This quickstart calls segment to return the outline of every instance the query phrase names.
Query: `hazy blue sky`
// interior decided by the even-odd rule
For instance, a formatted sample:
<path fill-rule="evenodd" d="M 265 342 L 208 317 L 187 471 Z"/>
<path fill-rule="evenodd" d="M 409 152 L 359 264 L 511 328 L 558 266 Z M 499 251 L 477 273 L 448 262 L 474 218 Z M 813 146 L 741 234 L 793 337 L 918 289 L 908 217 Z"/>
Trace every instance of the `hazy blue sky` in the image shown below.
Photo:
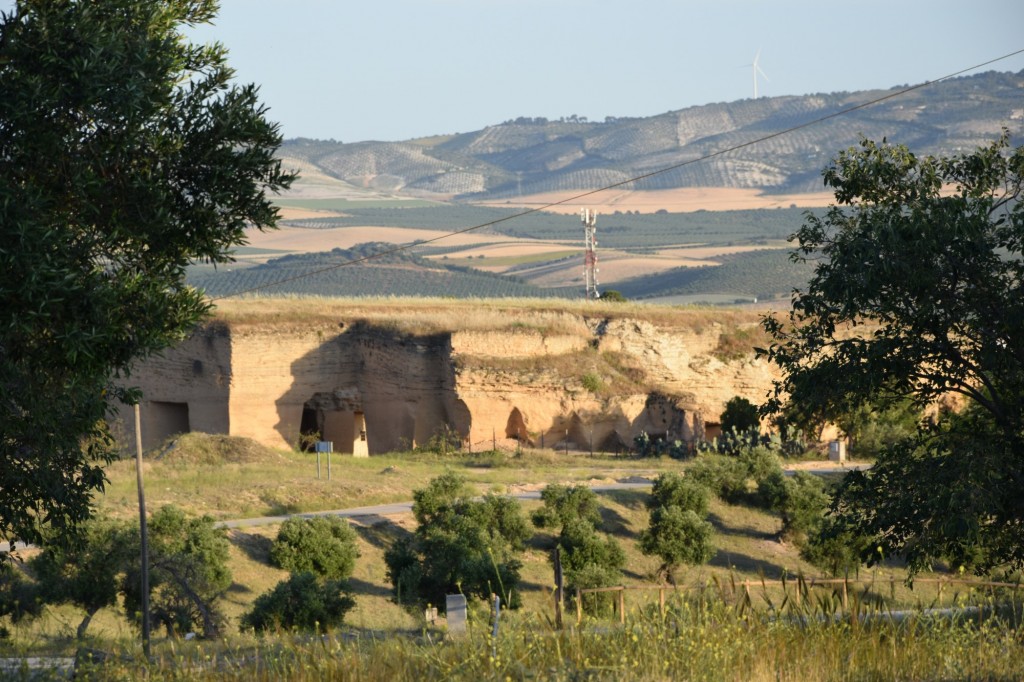
<path fill-rule="evenodd" d="M 519 116 L 559 117 L 574 114 L 601 121 L 607 116 L 647 116 L 696 105 L 752 96 L 751 62 L 760 49 L 759 64 L 770 80 L 759 82 L 759 95 L 770 96 L 879 88 L 934 79 L 1024 47 L 1024 2 L 1017 0 L 868 0 L 837 2 L 818 0 L 224 0 L 216 25 L 195 31 L 197 38 L 224 42 L 240 80 L 259 83 L 271 117 L 281 123 L 286 137 L 332 138 L 343 141 L 388 140 L 475 130 Z M 1024 70 L 1024 54 L 986 68 L 1004 71 Z"/>

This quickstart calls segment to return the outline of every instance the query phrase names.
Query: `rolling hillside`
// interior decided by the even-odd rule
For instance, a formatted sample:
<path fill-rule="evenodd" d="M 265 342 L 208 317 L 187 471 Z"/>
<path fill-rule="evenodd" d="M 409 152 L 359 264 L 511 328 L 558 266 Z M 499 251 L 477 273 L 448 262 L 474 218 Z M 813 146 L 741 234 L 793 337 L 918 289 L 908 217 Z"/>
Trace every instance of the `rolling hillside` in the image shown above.
<path fill-rule="evenodd" d="M 281 148 L 281 155 L 357 187 L 424 197 L 449 197 L 465 200 L 491 200 L 548 192 L 593 189 L 697 158 L 769 134 L 806 123 L 899 90 L 900 86 L 889 90 L 832 93 L 752 99 L 693 107 L 646 118 L 609 118 L 602 122 L 521 118 L 465 134 L 398 142 L 361 142 L 349 144 L 302 139 L 289 141 Z M 821 189 L 820 170 L 837 151 L 857 143 L 861 136 L 904 143 L 918 153 L 951 153 L 988 142 L 1005 126 L 1016 135 L 1024 132 L 1024 73 L 991 72 L 942 82 L 729 154 L 647 178 L 629 187 L 640 190 L 698 187 L 759 188 L 775 192 L 803 192 Z"/>

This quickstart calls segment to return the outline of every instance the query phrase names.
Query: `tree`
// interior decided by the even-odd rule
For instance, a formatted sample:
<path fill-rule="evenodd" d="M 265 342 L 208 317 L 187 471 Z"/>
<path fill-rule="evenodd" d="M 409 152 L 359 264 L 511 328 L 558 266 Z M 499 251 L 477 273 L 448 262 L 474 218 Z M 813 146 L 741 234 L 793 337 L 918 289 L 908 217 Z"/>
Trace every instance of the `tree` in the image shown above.
<path fill-rule="evenodd" d="M 102 518 L 95 518 L 79 526 L 80 536 L 70 541 L 55 542 L 44 546 L 43 551 L 28 563 L 37 579 L 41 598 L 50 604 L 71 603 L 83 609 L 85 614 L 76 631 L 76 638 L 83 639 L 88 627 L 96 613 L 103 608 L 116 605 L 121 585 L 121 576 L 126 566 L 139 560 L 139 553 L 130 553 L 132 533 L 129 525 Z"/>
<path fill-rule="evenodd" d="M 336 516 L 320 516 L 311 518 L 290 518 L 282 523 L 276 539 L 271 548 L 270 559 L 273 564 L 292 573 L 310 572 L 320 577 L 343 581 L 352 575 L 359 554 L 356 543 L 356 534 L 347 521 Z"/>
<path fill-rule="evenodd" d="M 414 534 L 395 543 L 384 553 L 388 576 L 400 601 L 442 604 L 446 594 L 460 592 L 485 599 L 492 593 L 500 594 L 507 606 L 514 607 L 519 603 L 517 588 L 520 577 L 521 562 L 518 558 L 529 535 L 527 524 L 518 503 L 511 498 L 488 494 L 481 501 L 473 500 L 474 494 L 460 475 L 448 472 L 432 480 L 425 489 L 414 491 L 413 513 L 418 525 Z"/>
<path fill-rule="evenodd" d="M 735 432 L 740 433 L 751 431 L 758 432 L 760 428 L 760 422 L 757 406 L 745 398 L 736 395 L 726 403 L 725 408 L 720 418 L 723 433 Z"/>
<path fill-rule="evenodd" d="M 224 618 L 217 604 L 233 581 L 228 567 L 229 545 L 223 529 L 215 527 L 213 517 L 192 517 L 174 506 L 164 506 L 152 515 L 148 525 L 150 560 L 151 617 L 155 623 L 164 625 L 169 636 L 199 629 L 206 638 L 219 636 Z M 137 618 L 141 609 L 141 590 L 138 567 L 133 563 L 125 573 L 121 587 L 124 597 L 124 608 L 130 618 Z M 134 546 L 130 549 L 131 556 L 139 556 L 137 529 L 132 535 Z"/>
<path fill-rule="evenodd" d="M 709 561 L 714 552 L 711 540 L 712 526 L 693 511 L 675 506 L 657 508 L 651 511 L 649 528 L 643 531 L 640 536 L 640 546 L 643 553 L 649 555 L 656 555 L 663 560 L 658 572 L 674 584 L 674 570 L 681 565 L 699 565 Z"/>
<path fill-rule="evenodd" d="M 216 0 L 18 0 L 12 13 L 0 15 L 0 367 L 0 537 L 42 542 L 42 524 L 61 530 L 89 517 L 91 495 L 104 487 L 103 467 L 115 450 L 103 419 L 110 404 L 136 401 L 139 395 L 116 382 L 128 376 L 133 362 L 183 338 L 208 311 L 211 303 L 184 282 L 186 266 L 195 261 L 228 263 L 233 247 L 245 242 L 245 228 L 272 228 L 278 215 L 267 194 L 287 187 L 293 179 L 273 156 L 281 140 L 277 127 L 267 121 L 254 86 L 234 87 L 222 46 L 192 46 L 181 34 L 182 27 L 212 20 Z"/>
<path fill-rule="evenodd" d="M 663 562 L 658 572 L 674 584 L 674 572 L 678 566 L 686 564 L 694 565 L 706 563 L 714 552 L 711 540 L 712 526 L 705 518 L 708 512 L 708 502 L 709 492 L 701 482 L 686 479 L 675 473 L 667 472 L 659 476 L 655 481 L 647 505 L 650 512 L 649 527 L 640 533 L 640 547 L 643 554 L 659 556 Z"/>
<path fill-rule="evenodd" d="M 544 506 L 534 512 L 532 519 L 535 527 L 558 529 L 557 545 L 560 550 L 566 588 L 570 590 L 609 586 L 620 582 L 626 559 L 624 551 L 614 539 L 598 532 L 597 526 L 601 521 L 598 499 L 594 491 L 582 484 L 570 487 L 558 484 L 549 484 L 540 492 Z"/>
<path fill-rule="evenodd" d="M 764 411 L 781 413 L 787 399 L 833 418 L 865 403 L 884 406 L 908 399 L 920 410 L 954 393 L 967 403 L 961 414 L 940 415 L 933 424 L 920 424 L 914 436 L 886 447 L 871 470 L 848 475 L 832 503 L 837 520 L 858 534 L 871 537 L 869 561 L 891 555 L 904 555 L 914 571 L 943 558 L 980 573 L 999 566 L 1024 567 L 1024 258 L 1024 148 L 1011 149 L 1006 132 L 998 141 L 969 153 L 951 157 L 918 157 L 902 146 L 863 140 L 860 146 L 840 153 L 824 171 L 825 184 L 834 189 L 837 203 L 822 216 L 809 215 L 797 234 L 796 259 L 818 261 L 807 290 L 795 293 L 788 322 L 769 316 L 763 323 L 774 342 L 761 352 L 784 371 Z"/>

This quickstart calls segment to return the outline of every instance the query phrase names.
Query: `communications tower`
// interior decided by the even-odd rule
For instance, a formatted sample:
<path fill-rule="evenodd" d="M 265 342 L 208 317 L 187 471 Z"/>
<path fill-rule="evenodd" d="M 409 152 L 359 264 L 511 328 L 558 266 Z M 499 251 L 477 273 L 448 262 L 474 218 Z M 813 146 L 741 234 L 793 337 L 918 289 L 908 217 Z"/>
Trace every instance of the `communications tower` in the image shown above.
<path fill-rule="evenodd" d="M 585 241 L 585 260 L 584 273 L 586 290 L 585 294 L 586 300 L 597 300 L 600 296 L 598 290 L 596 245 L 596 221 L 597 213 L 587 209 L 581 209 L 581 219 L 584 227 Z"/>

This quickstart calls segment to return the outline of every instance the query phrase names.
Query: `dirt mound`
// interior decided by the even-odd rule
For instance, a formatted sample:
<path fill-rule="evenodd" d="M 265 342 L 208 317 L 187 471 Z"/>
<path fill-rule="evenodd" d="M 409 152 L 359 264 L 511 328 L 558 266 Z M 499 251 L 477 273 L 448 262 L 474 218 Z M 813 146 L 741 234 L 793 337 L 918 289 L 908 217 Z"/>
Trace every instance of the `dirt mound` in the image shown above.
<path fill-rule="evenodd" d="M 167 440 L 151 457 L 155 460 L 170 464 L 211 465 L 234 463 L 280 462 L 286 459 L 278 451 L 245 437 L 230 436 L 200 433 L 189 433 L 175 436 Z"/>

